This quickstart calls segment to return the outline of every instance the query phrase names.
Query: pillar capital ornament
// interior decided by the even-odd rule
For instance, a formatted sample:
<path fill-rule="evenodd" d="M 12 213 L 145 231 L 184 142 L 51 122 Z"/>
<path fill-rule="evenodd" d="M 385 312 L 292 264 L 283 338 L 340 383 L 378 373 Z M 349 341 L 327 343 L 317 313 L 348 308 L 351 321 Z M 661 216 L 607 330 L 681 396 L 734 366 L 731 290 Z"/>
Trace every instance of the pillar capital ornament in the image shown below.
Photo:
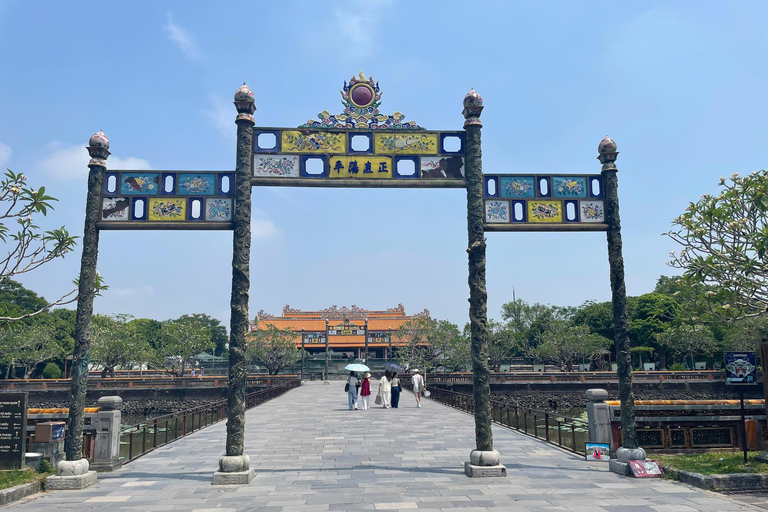
<path fill-rule="evenodd" d="M 234 104 L 237 110 L 238 114 L 236 118 L 236 122 L 243 120 L 255 124 L 255 121 L 253 115 L 256 109 L 255 104 L 255 95 L 245 83 L 243 84 L 234 95 Z"/>
<path fill-rule="evenodd" d="M 482 127 L 482 123 L 479 118 L 484 107 L 482 97 L 473 88 L 465 97 L 463 103 L 464 108 L 462 113 L 465 118 L 464 128 L 470 125 L 474 125 Z"/>
<path fill-rule="evenodd" d="M 619 153 L 617 150 L 617 145 L 609 136 L 605 136 L 598 146 L 599 155 L 597 158 L 602 165 L 602 171 L 617 170 L 615 162 Z"/>
<path fill-rule="evenodd" d="M 104 133 L 100 130 L 89 138 L 89 144 L 86 148 L 91 158 L 88 164 L 89 168 L 91 167 L 98 166 L 106 168 L 106 160 L 110 154 L 109 149 L 110 143 Z"/>

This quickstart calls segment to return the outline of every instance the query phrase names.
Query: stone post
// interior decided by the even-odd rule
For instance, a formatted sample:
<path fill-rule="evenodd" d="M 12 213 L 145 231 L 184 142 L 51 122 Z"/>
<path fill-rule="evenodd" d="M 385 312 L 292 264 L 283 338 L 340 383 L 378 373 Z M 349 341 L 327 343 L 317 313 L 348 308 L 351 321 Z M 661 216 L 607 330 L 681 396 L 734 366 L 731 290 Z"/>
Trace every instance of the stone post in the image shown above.
<path fill-rule="evenodd" d="M 244 84 L 234 95 L 234 103 L 238 113 L 236 118 L 237 130 L 237 144 L 234 216 L 230 336 L 229 349 L 229 369 L 227 397 L 227 425 L 226 454 L 219 459 L 219 470 L 214 473 L 213 485 L 236 484 L 249 484 L 255 476 L 249 465 L 249 456 L 244 454 L 245 398 L 247 372 L 246 349 L 246 336 L 249 328 L 248 313 L 249 289 L 250 284 L 249 269 L 251 246 L 251 186 L 254 125 L 255 99 L 251 90 Z"/>
<path fill-rule="evenodd" d="M 106 161 L 109 155 L 109 141 L 101 130 L 90 138 L 87 149 L 91 158 L 89 162 L 88 188 L 82 244 L 81 268 L 79 277 L 75 332 L 75 343 L 71 369 L 71 385 L 69 395 L 68 431 L 65 441 L 66 460 L 58 462 L 55 475 L 47 479 L 47 489 L 81 489 L 96 482 L 96 471 L 89 471 L 89 463 L 83 456 L 83 425 L 89 361 L 89 350 L 91 339 L 91 322 L 93 311 L 93 300 L 95 295 L 99 234 L 96 226 L 101 210 L 99 199 L 104 182 L 104 174 L 106 170 Z"/>
<path fill-rule="evenodd" d="M 471 332 L 471 351 L 475 413 L 475 429 L 476 449 L 470 453 L 470 461 L 465 463 L 465 474 L 470 477 L 506 476 L 506 468 L 500 464 L 500 454 L 493 448 L 487 336 L 487 295 L 485 273 L 486 246 L 483 227 L 484 215 L 481 134 L 482 123 L 479 118 L 483 108 L 483 100 L 473 88 L 465 97 L 463 103 L 463 114 L 465 118 L 466 160 L 465 166 L 467 189 L 468 255 L 469 312 Z"/>
<path fill-rule="evenodd" d="M 621 407 L 622 447 L 617 450 L 616 456 L 618 461 L 612 459 L 611 470 L 623 474 L 628 474 L 628 460 L 645 460 L 645 451 L 638 447 L 636 431 L 631 358 L 628 333 L 628 318 L 619 209 L 617 171 L 615 162 L 619 153 L 614 141 L 606 136 L 598 146 L 599 155 L 598 160 L 602 163 L 601 173 L 604 193 L 605 219 L 607 226 L 607 240 L 614 327 L 614 335 Z"/>
<path fill-rule="evenodd" d="M 612 433 L 611 426 L 610 409 L 609 405 L 605 402 L 608 398 L 608 392 L 603 389 L 590 389 L 586 391 L 589 434 L 589 443 L 605 443 L 612 447 Z"/>
<path fill-rule="evenodd" d="M 120 396 L 106 396 L 99 399 L 97 403 L 99 408 L 96 420 L 96 436 L 94 446 L 94 453 L 92 469 L 104 471 L 114 471 L 122 466 L 119 456 L 121 421 L 121 408 L 123 400 Z"/>
<path fill-rule="evenodd" d="M 328 376 L 329 368 L 329 321 L 327 318 L 325 321 L 325 362 L 324 379 L 324 384 L 329 384 Z"/>
<path fill-rule="evenodd" d="M 768 407 L 768 339 L 764 338 L 761 338 L 760 343 L 760 351 L 762 374 L 762 386 L 766 407 Z M 756 462 L 768 463 L 768 451 L 762 450 L 755 458 Z M 763 437 L 760 441 L 760 445 L 764 446 L 766 441 Z"/>

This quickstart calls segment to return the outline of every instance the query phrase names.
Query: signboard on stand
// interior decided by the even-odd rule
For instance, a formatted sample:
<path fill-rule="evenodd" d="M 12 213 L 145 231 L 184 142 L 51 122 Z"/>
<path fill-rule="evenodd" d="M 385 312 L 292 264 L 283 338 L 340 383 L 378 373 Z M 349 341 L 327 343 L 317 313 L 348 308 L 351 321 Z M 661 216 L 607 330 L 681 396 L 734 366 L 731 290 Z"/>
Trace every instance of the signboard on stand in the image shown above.
<path fill-rule="evenodd" d="M 725 352 L 725 361 L 726 385 L 753 385 L 757 383 L 756 368 L 756 360 L 754 352 Z"/>
<path fill-rule="evenodd" d="M 0 394 L 0 470 L 22 469 L 25 463 L 26 441 L 27 405 L 28 396 L 26 392 L 5 392 Z"/>

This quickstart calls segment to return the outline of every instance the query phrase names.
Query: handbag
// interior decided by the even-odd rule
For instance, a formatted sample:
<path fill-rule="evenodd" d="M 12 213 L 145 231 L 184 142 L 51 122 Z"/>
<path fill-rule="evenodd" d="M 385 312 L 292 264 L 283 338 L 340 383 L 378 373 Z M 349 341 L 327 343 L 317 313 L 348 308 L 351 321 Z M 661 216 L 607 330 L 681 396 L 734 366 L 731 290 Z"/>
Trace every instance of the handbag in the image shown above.
<path fill-rule="evenodd" d="M 349 383 L 348 381 L 345 385 L 344 391 L 347 392 L 349 391 Z"/>
<path fill-rule="evenodd" d="M 382 398 L 380 392 L 376 397 L 374 401 L 374 402 L 376 405 L 380 405 L 382 401 Z"/>

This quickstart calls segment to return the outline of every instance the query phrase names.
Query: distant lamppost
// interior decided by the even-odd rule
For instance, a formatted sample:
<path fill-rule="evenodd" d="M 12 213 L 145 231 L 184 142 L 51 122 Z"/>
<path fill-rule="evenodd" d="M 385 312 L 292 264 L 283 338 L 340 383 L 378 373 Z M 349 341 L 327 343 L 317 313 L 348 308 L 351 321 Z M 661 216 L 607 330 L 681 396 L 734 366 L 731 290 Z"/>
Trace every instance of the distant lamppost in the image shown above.
<path fill-rule="evenodd" d="M 392 330 L 391 325 L 388 329 L 388 341 L 389 345 L 387 353 L 387 361 L 390 362 L 391 360 L 392 343 L 391 330 Z"/>
<path fill-rule="evenodd" d="M 301 368 L 301 377 L 300 377 L 303 381 L 305 370 L 305 352 L 306 354 L 305 347 L 305 328 L 302 328 L 301 347 L 302 351 Z"/>
<path fill-rule="evenodd" d="M 327 318 L 325 321 L 325 364 L 324 381 L 328 382 L 329 358 L 329 321 Z"/>

